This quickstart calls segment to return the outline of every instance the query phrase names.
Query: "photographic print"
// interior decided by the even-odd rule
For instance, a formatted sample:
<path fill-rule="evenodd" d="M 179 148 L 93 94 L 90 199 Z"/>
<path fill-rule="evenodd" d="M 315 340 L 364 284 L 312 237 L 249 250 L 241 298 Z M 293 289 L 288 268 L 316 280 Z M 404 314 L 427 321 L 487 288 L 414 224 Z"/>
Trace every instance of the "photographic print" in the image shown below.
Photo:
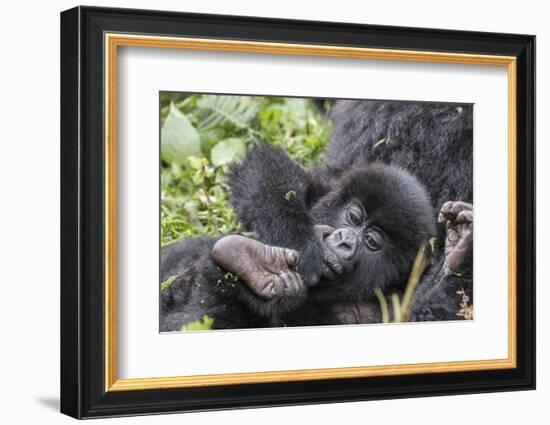
<path fill-rule="evenodd" d="M 473 105 L 391 100 L 357 100 L 160 92 L 160 332 L 352 324 L 472 320 L 474 316 L 473 281 Z"/>
<path fill-rule="evenodd" d="M 366 25 L 79 6 L 61 13 L 61 412 L 76 418 L 135 415 L 535 389 L 535 37 L 530 35 Z"/>

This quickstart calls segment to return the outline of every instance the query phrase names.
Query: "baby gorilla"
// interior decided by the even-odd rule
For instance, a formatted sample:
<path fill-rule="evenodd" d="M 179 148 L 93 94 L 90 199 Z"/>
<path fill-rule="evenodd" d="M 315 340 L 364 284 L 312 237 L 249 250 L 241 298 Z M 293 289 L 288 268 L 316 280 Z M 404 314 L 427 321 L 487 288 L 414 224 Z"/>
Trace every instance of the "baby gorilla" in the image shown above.
<path fill-rule="evenodd" d="M 215 328 L 227 328 L 340 323 L 347 313 L 346 309 L 334 309 L 333 305 L 371 299 L 376 288 L 383 289 L 406 280 L 419 247 L 435 234 L 435 218 L 430 200 L 423 186 L 407 172 L 399 168 L 381 164 L 354 167 L 329 185 L 321 182 L 296 164 L 282 151 L 261 143 L 251 150 L 243 162 L 233 167 L 230 174 L 231 200 L 243 225 L 256 234 L 256 240 L 235 234 L 218 239 L 202 238 L 189 240 L 176 244 L 163 253 L 161 268 L 162 280 L 174 275 L 175 281 L 161 293 L 161 331 L 179 330 L 183 324 L 201 318 L 205 313 L 213 318 Z"/>

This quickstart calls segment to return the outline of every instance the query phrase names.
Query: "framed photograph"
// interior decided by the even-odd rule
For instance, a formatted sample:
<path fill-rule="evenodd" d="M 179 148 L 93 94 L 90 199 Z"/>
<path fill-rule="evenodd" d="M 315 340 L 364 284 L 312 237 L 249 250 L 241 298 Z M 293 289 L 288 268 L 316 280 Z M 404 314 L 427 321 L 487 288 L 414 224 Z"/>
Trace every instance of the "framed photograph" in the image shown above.
<path fill-rule="evenodd" d="M 61 13 L 61 223 L 61 412 L 79 418 L 535 389 L 535 36 L 87 7 L 78 7 Z"/>

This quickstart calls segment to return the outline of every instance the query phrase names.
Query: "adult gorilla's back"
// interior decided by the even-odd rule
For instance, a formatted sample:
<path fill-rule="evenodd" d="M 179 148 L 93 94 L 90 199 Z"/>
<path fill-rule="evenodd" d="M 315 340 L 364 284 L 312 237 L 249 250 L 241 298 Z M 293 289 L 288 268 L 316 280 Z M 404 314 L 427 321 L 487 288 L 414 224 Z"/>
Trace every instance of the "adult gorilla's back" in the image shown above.
<path fill-rule="evenodd" d="M 472 191 L 473 147 L 472 105 L 461 105 L 442 103 L 432 103 L 380 101 L 364 101 L 347 100 L 334 102 L 331 113 L 333 124 L 332 140 L 326 155 L 328 167 L 337 172 L 348 169 L 354 165 L 378 161 L 403 167 L 418 177 L 428 188 L 434 207 L 438 208 L 445 202 L 451 200 L 460 200 L 472 203 L 473 195 Z"/>

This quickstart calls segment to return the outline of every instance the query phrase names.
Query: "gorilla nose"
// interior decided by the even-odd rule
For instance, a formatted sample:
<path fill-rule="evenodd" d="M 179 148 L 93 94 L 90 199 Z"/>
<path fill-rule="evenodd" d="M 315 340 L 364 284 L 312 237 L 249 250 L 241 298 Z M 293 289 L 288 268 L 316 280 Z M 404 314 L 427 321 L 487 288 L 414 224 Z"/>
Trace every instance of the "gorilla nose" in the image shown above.
<path fill-rule="evenodd" d="M 330 249 L 337 255 L 339 259 L 348 260 L 354 256 L 358 246 L 357 235 L 351 229 L 343 228 L 339 228 L 330 234 L 327 239 L 327 243 Z"/>

